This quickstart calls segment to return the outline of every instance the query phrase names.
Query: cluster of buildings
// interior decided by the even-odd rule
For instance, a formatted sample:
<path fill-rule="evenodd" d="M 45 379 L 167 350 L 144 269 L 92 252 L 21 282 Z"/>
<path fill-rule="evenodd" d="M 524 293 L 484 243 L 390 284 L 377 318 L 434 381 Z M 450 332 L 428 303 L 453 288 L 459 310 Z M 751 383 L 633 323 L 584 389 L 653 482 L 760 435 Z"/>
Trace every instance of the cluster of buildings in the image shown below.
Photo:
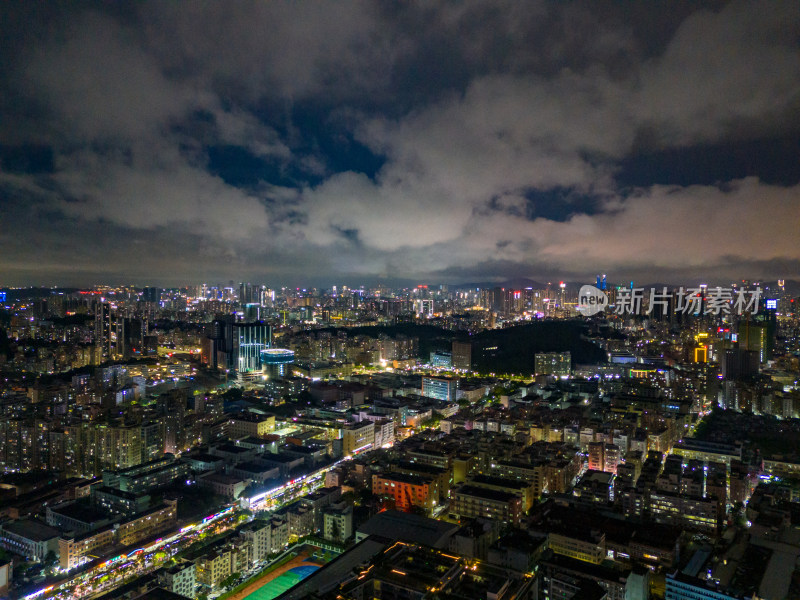
<path fill-rule="evenodd" d="M 180 290 L 108 288 L 8 302 L 8 338 L 0 349 L 0 467 L 0 546 L 12 556 L 75 573 L 94 561 L 170 538 L 170 566 L 144 573 L 116 592 L 132 599 L 159 589 L 186 597 L 224 591 L 242 573 L 253 572 L 300 540 L 332 548 L 341 555 L 307 578 L 285 598 L 459 598 L 591 600 L 784 598 L 798 595 L 800 544 L 800 456 L 794 442 L 800 439 L 800 328 L 786 297 L 776 292 L 756 315 L 656 313 L 593 318 L 582 325 L 580 340 L 603 350 L 605 363 L 577 365 L 573 350 L 532 351 L 524 379 L 472 373 L 476 356 L 502 350 L 473 344 L 473 333 L 531 318 L 566 318 L 575 314 L 575 294 L 567 284 L 518 290 L 381 289 L 279 290 L 243 284 Z M 180 516 L 200 494 L 214 499 L 227 517 L 195 537 Z M 440 325 L 450 333 L 433 342 L 402 333 L 351 333 L 342 326 L 417 323 Z"/>
<path fill-rule="evenodd" d="M 71 481 L 55 494 L 40 493 L 38 503 L 12 502 L 5 509 L 7 515 L 16 517 L 0 524 L 0 546 L 31 560 L 38 561 L 58 560 L 61 569 L 70 570 L 113 548 L 126 548 L 152 538 L 159 533 L 170 530 L 176 526 L 178 498 L 156 493 L 177 479 L 185 479 L 189 472 L 188 466 L 168 454 L 162 457 L 128 469 L 104 471 L 100 479 Z"/>

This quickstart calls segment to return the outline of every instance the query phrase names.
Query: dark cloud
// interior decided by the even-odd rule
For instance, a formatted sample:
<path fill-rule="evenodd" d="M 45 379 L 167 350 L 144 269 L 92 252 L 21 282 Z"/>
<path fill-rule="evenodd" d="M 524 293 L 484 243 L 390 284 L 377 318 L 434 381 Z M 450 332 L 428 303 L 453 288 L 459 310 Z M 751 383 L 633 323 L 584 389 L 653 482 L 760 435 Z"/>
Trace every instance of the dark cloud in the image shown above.
<path fill-rule="evenodd" d="M 514 277 L 580 279 L 601 271 L 622 279 L 665 280 L 797 276 L 800 251 L 795 240 L 800 208 L 800 4 L 778 3 L 768 9 L 744 2 L 646 4 L 519 2 L 509 0 L 400 4 L 361 2 L 193 3 L 192 8 L 170 3 L 61 4 L 6 3 L 0 9 L 0 201 L 1 283 L 190 282 L 244 278 L 272 283 L 440 279 L 451 281 Z"/>

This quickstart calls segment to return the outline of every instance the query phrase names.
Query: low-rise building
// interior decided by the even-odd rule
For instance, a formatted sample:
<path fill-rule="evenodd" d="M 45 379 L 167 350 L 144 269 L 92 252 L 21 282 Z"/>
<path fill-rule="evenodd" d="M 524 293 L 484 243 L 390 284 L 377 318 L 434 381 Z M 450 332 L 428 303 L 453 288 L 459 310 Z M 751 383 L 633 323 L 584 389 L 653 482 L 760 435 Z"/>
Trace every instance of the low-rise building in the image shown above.
<path fill-rule="evenodd" d="M 199 558 L 195 561 L 196 569 L 196 581 L 212 590 L 216 590 L 221 582 L 232 573 L 231 567 L 232 563 L 231 557 L 232 551 L 230 548 L 218 548 Z"/>
<path fill-rule="evenodd" d="M 653 520 L 658 523 L 664 523 L 695 531 L 703 531 L 716 534 L 722 526 L 724 513 L 721 503 L 715 498 L 689 496 L 668 492 L 653 491 L 650 495 L 650 510 Z"/>
<path fill-rule="evenodd" d="M 196 576 L 196 567 L 195 563 L 188 561 L 184 561 L 162 570 L 159 574 L 159 580 L 163 588 L 176 594 L 189 598 L 196 598 L 195 588 L 197 583 Z"/>
<path fill-rule="evenodd" d="M 486 475 L 475 475 L 469 481 L 470 485 L 490 489 L 507 492 L 519 495 L 522 499 L 522 507 L 523 511 L 528 511 L 539 496 L 536 487 L 536 482 L 503 478 Z"/>
<path fill-rule="evenodd" d="M 92 490 L 91 497 L 91 502 L 93 507 L 111 514 L 133 515 L 147 509 L 150 504 L 151 498 L 149 494 L 139 494 L 109 487 L 97 487 Z"/>
<path fill-rule="evenodd" d="M 100 529 L 73 536 L 63 536 L 58 540 L 59 554 L 59 566 L 64 569 L 71 569 L 88 560 L 90 555 L 97 555 L 103 549 L 112 545 L 114 541 L 115 533 L 113 525 L 109 525 Z"/>
<path fill-rule="evenodd" d="M 122 470 L 107 470 L 103 472 L 103 486 L 117 489 L 134 493 L 146 493 L 167 485 L 178 478 L 185 478 L 189 471 L 189 465 L 185 462 L 176 460 L 174 456 L 169 454 L 160 458 Z"/>
<path fill-rule="evenodd" d="M 230 419 L 227 432 L 230 439 L 241 439 L 250 436 L 264 438 L 275 430 L 275 415 L 265 415 L 247 412 L 242 412 Z"/>
<path fill-rule="evenodd" d="M 523 503 L 521 495 L 503 491 L 483 488 L 468 484 L 464 484 L 452 491 L 450 512 L 458 518 L 467 518 L 484 517 L 507 523 L 518 524 L 523 514 Z"/>
<path fill-rule="evenodd" d="M 239 534 L 245 537 L 250 543 L 250 562 L 253 563 L 266 559 L 272 551 L 271 544 L 271 540 L 272 526 L 270 522 L 262 519 L 257 519 L 247 524 L 239 530 Z"/>
<path fill-rule="evenodd" d="M 409 511 L 413 505 L 419 507 L 430 513 L 436 505 L 439 497 L 438 487 L 434 478 L 392 472 L 383 474 L 374 474 L 372 480 L 372 491 L 374 495 L 394 498 L 395 505 L 398 510 Z"/>
<path fill-rule="evenodd" d="M 258 483 L 263 483 L 269 480 L 278 478 L 281 474 L 279 469 L 271 463 L 257 460 L 238 463 L 230 469 L 229 474 L 242 479 Z"/>
<path fill-rule="evenodd" d="M 47 524 L 65 531 L 74 532 L 78 534 L 89 532 L 109 524 L 111 520 L 105 512 L 95 509 L 82 500 L 73 502 L 69 501 L 53 506 L 47 506 L 46 511 Z"/>
<path fill-rule="evenodd" d="M 197 485 L 202 488 L 210 489 L 216 494 L 232 499 L 237 499 L 247 487 L 247 481 L 241 478 L 213 471 L 205 474 L 197 478 Z"/>
<path fill-rule="evenodd" d="M 594 503 L 607 504 L 612 500 L 614 474 L 609 472 L 601 471 L 587 470 L 584 475 L 575 487 L 572 495 L 582 503 L 596 504 Z"/>
<path fill-rule="evenodd" d="M 364 422 L 350 424 L 342 429 L 343 443 L 342 441 L 343 453 L 346 456 L 351 456 L 365 450 L 371 449 L 374 445 L 375 437 L 375 423 L 371 421 L 362 421 Z"/>
<path fill-rule="evenodd" d="M 7 522 L 0 525 L 0 546 L 6 550 L 24 557 L 30 560 L 44 560 L 49 552 L 58 553 L 58 547 L 59 531 L 56 529 L 36 520 L 25 519 L 23 520 Z"/>
<path fill-rule="evenodd" d="M 551 531 L 548 535 L 548 547 L 556 554 L 592 564 L 600 564 L 606 556 L 605 534 L 589 531 L 578 531 L 576 527 L 569 530 Z"/>
<path fill-rule="evenodd" d="M 343 543 L 353 535 L 353 506 L 342 502 L 325 508 L 323 511 L 324 526 L 323 531 L 323 537 L 328 540 L 340 543 Z"/>
<path fill-rule="evenodd" d="M 117 543 L 126 546 L 135 544 L 175 525 L 177 514 L 177 502 L 166 500 L 162 504 L 146 511 L 127 521 L 118 524 L 116 528 L 116 535 Z"/>

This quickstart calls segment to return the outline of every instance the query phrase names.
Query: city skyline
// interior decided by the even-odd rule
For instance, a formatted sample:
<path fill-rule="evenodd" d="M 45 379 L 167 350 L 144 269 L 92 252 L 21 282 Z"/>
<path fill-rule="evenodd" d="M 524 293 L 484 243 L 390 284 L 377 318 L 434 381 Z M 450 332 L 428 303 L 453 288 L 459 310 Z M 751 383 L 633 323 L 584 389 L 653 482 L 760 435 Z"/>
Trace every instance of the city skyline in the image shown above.
<path fill-rule="evenodd" d="M 205 281 L 255 281 L 277 286 L 493 282 L 515 279 L 593 282 L 598 273 L 646 284 L 798 279 L 800 265 L 796 235 L 800 207 L 800 5 L 776 2 L 768 11 L 748 3 L 720 2 L 647 5 L 484 2 L 415 6 L 344 3 L 273 3 L 244 4 L 51 4 L 6 3 L 0 10 L 0 171 L 0 286 L 49 285 L 86 287 L 96 284 L 183 285 Z"/>

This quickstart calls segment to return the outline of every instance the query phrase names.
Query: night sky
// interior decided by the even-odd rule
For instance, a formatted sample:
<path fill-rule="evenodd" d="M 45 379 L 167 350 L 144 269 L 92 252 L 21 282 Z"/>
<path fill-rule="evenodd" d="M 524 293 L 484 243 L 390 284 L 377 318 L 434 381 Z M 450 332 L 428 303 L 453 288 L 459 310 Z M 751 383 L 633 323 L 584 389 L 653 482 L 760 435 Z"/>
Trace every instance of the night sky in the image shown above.
<path fill-rule="evenodd" d="M 492 0 L 483 2 L 224 2 L 78 3 L 3 2 L 0 16 L 0 285 L 121 283 L 175 285 L 249 280 L 274 286 L 374 283 L 495 281 L 519 277 L 592 281 L 603 271 L 612 280 L 671 283 L 800 277 L 800 2 L 629 2 L 548 3 Z"/>

